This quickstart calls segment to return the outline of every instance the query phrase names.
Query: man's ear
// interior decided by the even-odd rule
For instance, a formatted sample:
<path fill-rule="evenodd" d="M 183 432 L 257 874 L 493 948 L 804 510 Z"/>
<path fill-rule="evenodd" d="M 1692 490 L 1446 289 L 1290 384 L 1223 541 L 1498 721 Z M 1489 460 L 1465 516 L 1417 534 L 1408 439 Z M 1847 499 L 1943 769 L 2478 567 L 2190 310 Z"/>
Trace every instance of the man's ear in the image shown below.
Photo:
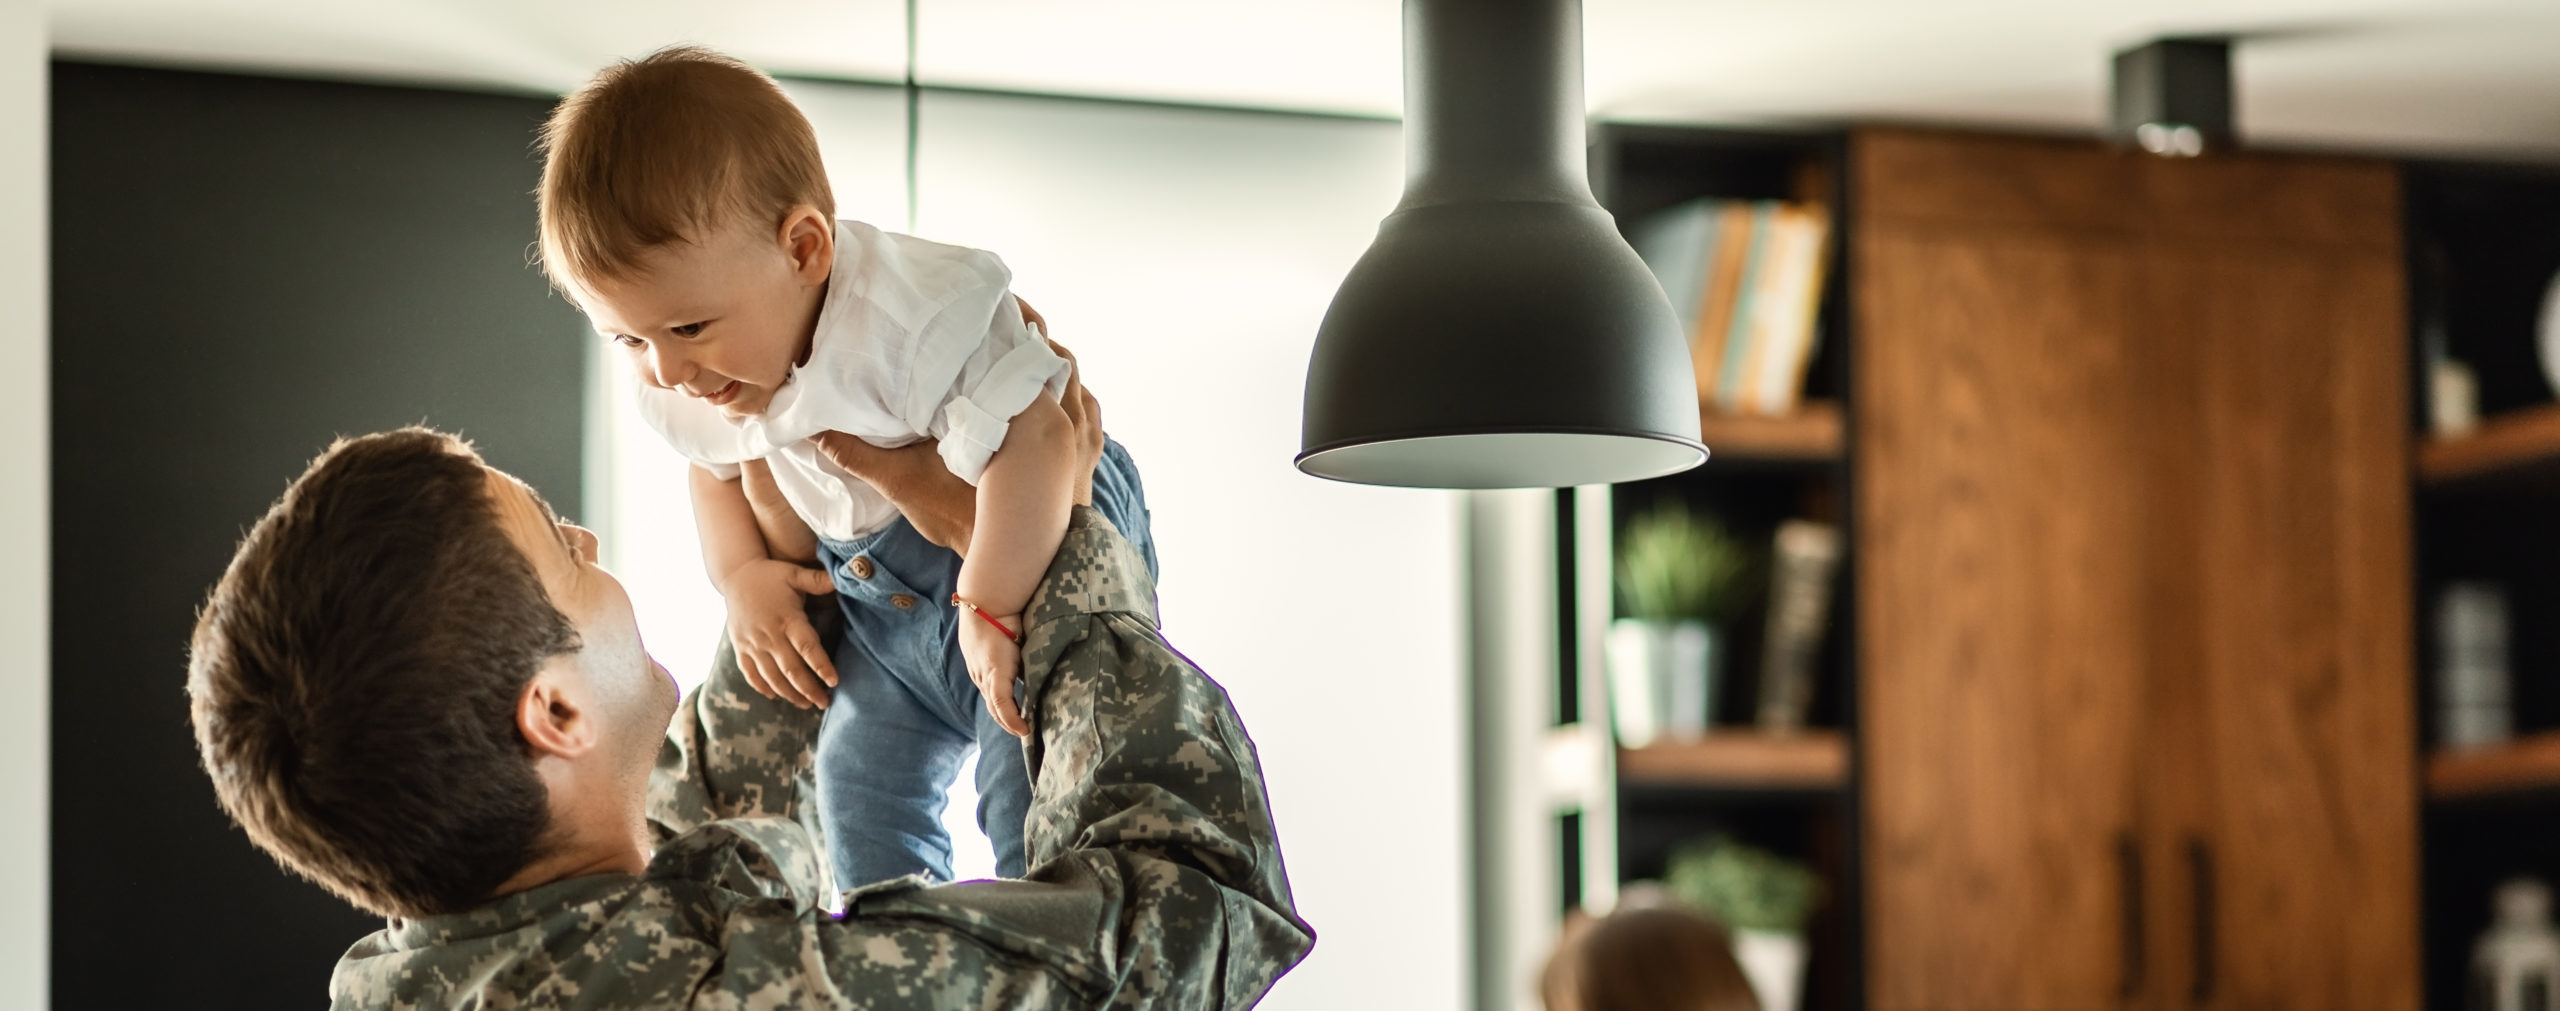
<path fill-rule="evenodd" d="M 583 701 L 567 689 L 564 664 L 574 661 L 572 656 L 553 657 L 526 685 L 518 700 L 516 719 L 519 732 L 537 757 L 574 758 L 596 747 L 600 726 Z"/>
<path fill-rule="evenodd" d="M 814 207 L 800 204 L 785 215 L 779 228 L 779 237 L 786 254 L 793 264 L 796 278 L 804 285 L 822 284 L 830 278 L 834 265 L 833 248 L 836 225 Z"/>

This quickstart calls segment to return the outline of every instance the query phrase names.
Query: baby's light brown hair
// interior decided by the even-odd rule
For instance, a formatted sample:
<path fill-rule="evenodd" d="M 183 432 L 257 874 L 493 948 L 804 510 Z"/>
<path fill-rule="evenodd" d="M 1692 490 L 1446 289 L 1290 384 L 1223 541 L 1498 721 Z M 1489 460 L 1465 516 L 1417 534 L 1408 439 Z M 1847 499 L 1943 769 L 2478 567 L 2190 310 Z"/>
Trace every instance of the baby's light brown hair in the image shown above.
<path fill-rule="evenodd" d="M 744 221 L 777 226 L 791 208 L 807 204 L 833 220 L 834 206 L 813 129 L 772 78 L 732 58 L 699 47 L 678 46 L 609 66 L 559 104 L 540 133 L 545 162 L 538 193 L 541 260 L 556 285 L 630 280 L 648 251 L 674 241 L 701 241 L 708 232 Z"/>

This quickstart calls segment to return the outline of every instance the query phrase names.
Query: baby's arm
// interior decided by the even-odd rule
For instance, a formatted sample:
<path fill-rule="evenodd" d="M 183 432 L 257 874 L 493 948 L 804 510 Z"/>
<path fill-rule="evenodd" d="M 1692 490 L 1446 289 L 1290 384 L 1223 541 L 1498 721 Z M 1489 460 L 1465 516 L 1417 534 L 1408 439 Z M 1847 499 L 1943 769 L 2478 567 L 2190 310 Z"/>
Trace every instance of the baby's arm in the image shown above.
<path fill-rule="evenodd" d="M 816 565 L 816 534 L 794 510 L 772 477 L 769 464 L 763 459 L 742 462 L 740 484 L 766 548 L 769 557 L 806 565 Z"/>
<path fill-rule="evenodd" d="M 741 478 L 724 479 L 697 465 L 690 470 L 689 482 L 707 573 L 728 606 L 728 633 L 747 681 L 760 692 L 804 707 L 824 707 L 837 676 L 803 609 L 801 597 L 833 591 L 825 572 L 772 557 Z"/>
<path fill-rule="evenodd" d="M 959 596 L 1017 634 L 1022 630 L 1021 614 L 1056 553 L 1066 530 L 1078 479 L 1074 424 L 1059 403 L 1040 395 L 1010 421 L 1003 445 L 989 460 L 976 488 L 976 521 L 958 578 Z M 1013 697 L 1013 682 L 1019 666 L 1018 645 L 976 614 L 960 617 L 960 643 L 972 676 L 1000 725 L 1020 737 L 1031 732 Z"/>

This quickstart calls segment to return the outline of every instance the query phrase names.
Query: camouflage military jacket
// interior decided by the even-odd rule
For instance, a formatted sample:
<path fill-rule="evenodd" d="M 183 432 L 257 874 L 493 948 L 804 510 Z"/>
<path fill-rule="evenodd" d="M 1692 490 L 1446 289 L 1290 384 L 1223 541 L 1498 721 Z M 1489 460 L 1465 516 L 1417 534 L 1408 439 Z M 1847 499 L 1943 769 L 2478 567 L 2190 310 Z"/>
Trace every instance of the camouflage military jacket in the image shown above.
<path fill-rule="evenodd" d="M 601 875 L 551 883 L 464 914 L 393 922 L 346 953 L 330 982 L 336 1008 L 932 1008 L 1246 1008 L 1310 949 L 1314 935 L 1293 909 L 1256 754 L 1223 691 L 1159 638 L 1145 566 L 1098 512 L 1080 507 L 1058 557 L 1029 608 L 1023 652 L 1027 700 L 1038 733 L 1025 746 L 1035 791 L 1025 838 L 1033 871 L 1026 880 L 930 886 L 920 878 L 888 882 L 845 894 L 842 914 L 828 911 L 811 815 L 810 755 L 819 716 L 755 695 L 727 660 L 680 709 L 651 783 L 650 817 L 662 840 L 643 876 Z"/>

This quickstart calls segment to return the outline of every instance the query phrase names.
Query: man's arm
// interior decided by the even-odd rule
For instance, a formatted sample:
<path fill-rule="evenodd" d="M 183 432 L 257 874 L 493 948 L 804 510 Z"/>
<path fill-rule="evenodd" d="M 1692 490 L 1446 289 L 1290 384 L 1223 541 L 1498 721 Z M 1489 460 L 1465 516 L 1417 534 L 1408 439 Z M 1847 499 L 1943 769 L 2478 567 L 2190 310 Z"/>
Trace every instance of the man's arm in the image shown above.
<path fill-rule="evenodd" d="M 778 817 L 797 819 L 816 838 L 822 838 L 817 820 L 811 757 L 823 710 L 801 707 L 763 695 L 748 684 L 729 640 L 722 636 L 707 680 L 682 700 L 650 776 L 646 812 L 656 842 L 660 843 L 709 823 L 729 818 Z M 830 600 L 823 609 L 811 608 L 812 623 L 842 621 Z M 828 624 L 816 624 L 821 636 L 831 633 Z"/>
<path fill-rule="evenodd" d="M 1161 640 L 1154 626 L 1153 588 L 1139 555 L 1098 512 L 1081 507 L 1029 611 L 1024 667 L 1039 734 L 1025 747 L 1035 786 L 1026 842 L 1034 869 L 1027 880 L 927 887 L 912 878 L 856 891 L 839 919 L 777 907 L 730 922 L 720 975 L 697 990 L 706 1005 L 832 999 L 882 1008 L 1038 1007 L 1239 1008 L 1251 1005 L 1312 947 L 1312 932 L 1294 911 L 1256 752 L 1223 691 Z"/>

